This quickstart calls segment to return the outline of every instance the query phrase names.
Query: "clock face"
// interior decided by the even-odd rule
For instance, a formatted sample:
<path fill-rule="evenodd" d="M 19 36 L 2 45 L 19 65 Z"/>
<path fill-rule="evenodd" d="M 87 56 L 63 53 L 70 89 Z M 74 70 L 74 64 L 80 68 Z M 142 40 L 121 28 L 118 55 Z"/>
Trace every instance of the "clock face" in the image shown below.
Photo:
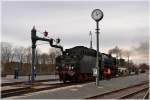
<path fill-rule="evenodd" d="M 95 9 L 94 11 L 93 9 L 92 15 L 91 15 L 94 20 L 96 21 L 100 21 L 103 17 L 103 12 L 99 9 Z"/>

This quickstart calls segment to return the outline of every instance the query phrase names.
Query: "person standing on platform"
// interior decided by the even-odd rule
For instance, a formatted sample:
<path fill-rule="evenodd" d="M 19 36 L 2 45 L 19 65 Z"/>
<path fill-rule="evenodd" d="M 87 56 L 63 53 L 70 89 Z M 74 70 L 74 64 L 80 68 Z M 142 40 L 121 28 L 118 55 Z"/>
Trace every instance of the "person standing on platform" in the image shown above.
<path fill-rule="evenodd" d="M 18 79 L 19 73 L 19 72 L 18 68 L 15 68 L 14 71 L 14 79 Z"/>

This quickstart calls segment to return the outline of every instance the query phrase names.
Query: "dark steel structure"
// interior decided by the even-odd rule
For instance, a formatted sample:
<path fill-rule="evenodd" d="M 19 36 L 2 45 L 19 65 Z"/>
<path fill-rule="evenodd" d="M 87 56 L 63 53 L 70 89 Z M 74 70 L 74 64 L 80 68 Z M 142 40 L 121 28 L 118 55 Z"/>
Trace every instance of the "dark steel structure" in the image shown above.
<path fill-rule="evenodd" d="M 47 39 L 49 38 L 44 38 L 38 37 L 36 34 L 36 30 L 34 26 L 32 30 L 31 29 L 31 33 L 32 47 L 32 61 L 31 74 L 31 82 L 33 82 L 35 77 L 34 78 L 35 72 L 34 73 L 35 60 L 35 55 L 36 43 L 38 40 L 43 41 L 49 42 L 50 46 L 56 48 L 60 48 L 63 53 L 63 47 L 62 46 L 54 45 L 53 43 L 54 39 L 53 38 Z M 48 34 L 45 30 L 46 36 L 48 35 Z M 60 42 L 60 39 L 57 39 L 58 42 Z M 44 35 L 45 35 L 45 34 L 44 33 Z"/>
<path fill-rule="evenodd" d="M 67 49 L 62 53 L 64 54 L 56 58 L 56 64 L 57 68 L 56 68 L 58 72 L 60 79 L 60 81 L 65 81 L 63 82 L 69 81 L 76 82 L 89 80 L 93 80 L 96 78 L 93 75 L 93 68 L 95 68 L 96 64 L 96 57 L 97 53 L 96 50 L 92 49 L 82 46 L 77 46 L 69 49 Z M 117 73 L 117 69 L 115 65 L 116 59 L 114 58 L 110 55 L 102 53 L 99 53 L 99 56 L 102 56 L 102 62 L 99 58 L 99 66 L 102 65 L 101 68 L 101 70 L 99 70 L 101 74 L 100 76 L 102 80 L 103 79 L 107 77 L 107 75 L 106 73 L 108 68 L 111 70 L 111 74 L 109 74 L 109 77 L 115 77 L 116 73 Z M 104 75 L 105 73 L 106 75 Z"/>

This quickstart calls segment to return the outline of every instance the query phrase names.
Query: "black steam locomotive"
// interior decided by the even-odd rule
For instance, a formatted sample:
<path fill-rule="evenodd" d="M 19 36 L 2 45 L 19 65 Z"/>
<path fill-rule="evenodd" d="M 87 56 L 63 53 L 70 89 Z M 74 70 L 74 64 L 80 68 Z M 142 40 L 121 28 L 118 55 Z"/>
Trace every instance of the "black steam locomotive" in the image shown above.
<path fill-rule="evenodd" d="M 78 82 L 84 81 L 96 79 L 95 78 L 93 75 L 93 68 L 95 68 L 96 64 L 96 50 L 81 46 L 77 46 L 69 49 L 67 49 L 62 53 L 64 54 L 56 58 L 56 68 L 59 75 L 60 81 L 67 82 L 65 81 Z M 110 55 L 102 53 L 100 54 L 99 52 L 99 58 L 100 56 L 99 62 L 100 70 L 100 79 L 103 79 L 109 77 L 115 77 L 116 73 L 117 73 L 117 69 L 115 65 L 116 65 L 116 59 Z"/>

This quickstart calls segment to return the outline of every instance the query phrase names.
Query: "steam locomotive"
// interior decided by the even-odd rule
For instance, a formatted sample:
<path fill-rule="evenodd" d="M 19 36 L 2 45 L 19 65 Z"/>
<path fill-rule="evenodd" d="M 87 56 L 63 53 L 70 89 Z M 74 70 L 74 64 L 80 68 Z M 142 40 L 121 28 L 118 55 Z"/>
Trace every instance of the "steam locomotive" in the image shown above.
<path fill-rule="evenodd" d="M 95 68 L 96 64 L 96 50 L 92 49 L 82 46 L 77 46 L 69 49 L 67 49 L 62 53 L 64 54 L 56 58 L 56 68 L 59 75 L 60 82 L 61 81 L 65 82 L 67 81 L 74 82 L 78 82 L 90 80 L 94 80 L 96 78 L 93 75 L 93 68 Z M 117 73 L 117 69 L 115 65 L 116 65 L 116 59 L 110 55 L 109 54 L 99 53 L 99 58 L 100 56 L 99 62 L 100 70 L 99 68 L 100 74 L 100 79 L 104 79 L 110 77 L 115 77 L 116 73 Z"/>

